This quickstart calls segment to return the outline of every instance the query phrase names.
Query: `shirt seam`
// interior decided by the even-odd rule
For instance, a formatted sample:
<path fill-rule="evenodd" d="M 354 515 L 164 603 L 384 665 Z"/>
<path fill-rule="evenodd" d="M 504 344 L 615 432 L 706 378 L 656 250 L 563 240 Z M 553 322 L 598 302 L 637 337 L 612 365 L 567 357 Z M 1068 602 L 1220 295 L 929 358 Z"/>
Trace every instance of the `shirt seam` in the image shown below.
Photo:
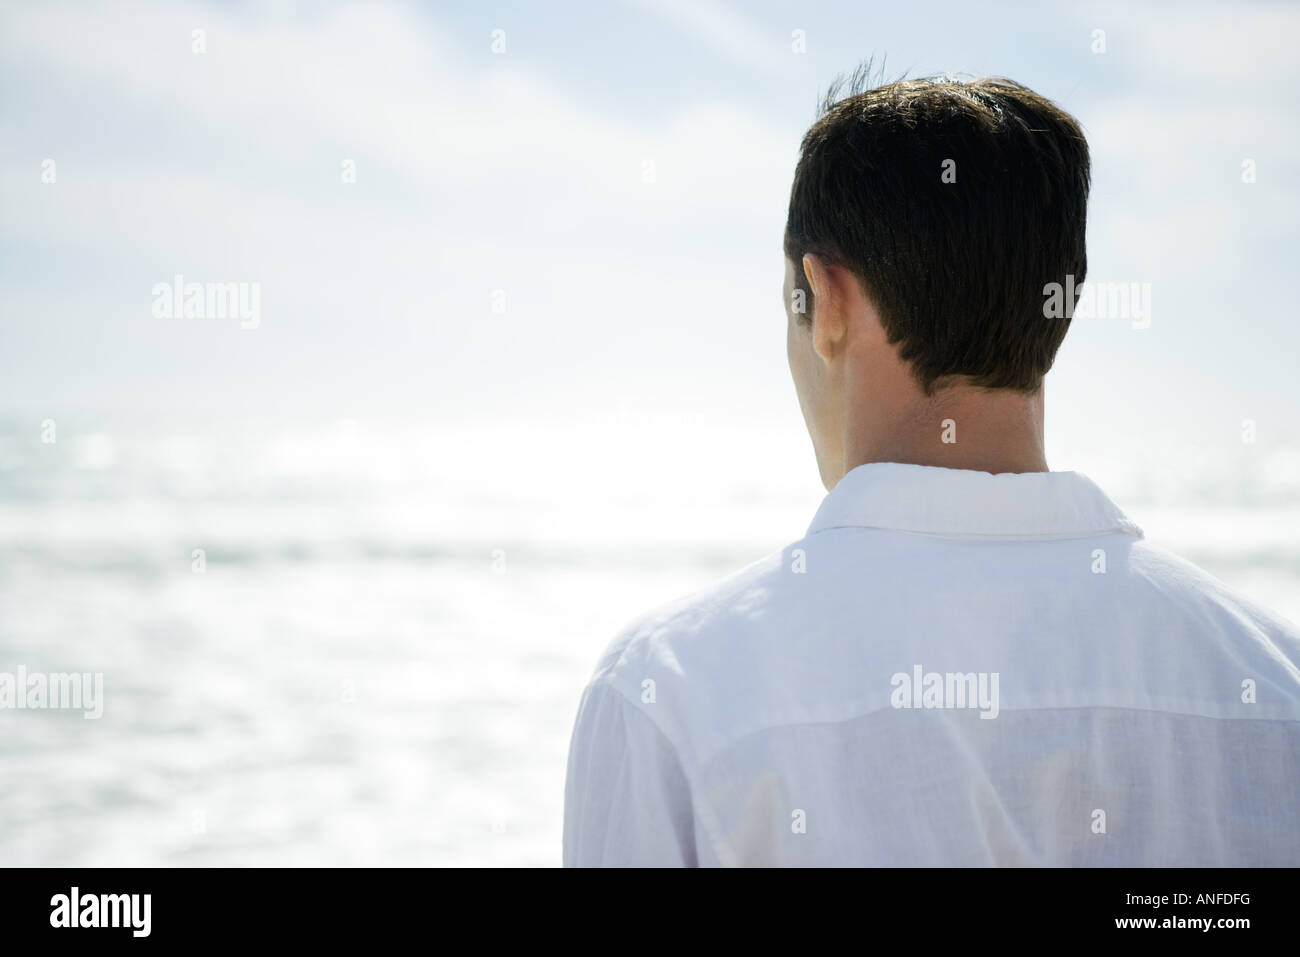
<path fill-rule="evenodd" d="M 1217 721 L 1262 721 L 1274 723 L 1300 724 L 1300 717 L 1267 717 L 1210 715 L 1193 711 L 1108 705 L 1070 705 L 1060 706 L 1013 708 L 1000 707 L 999 713 L 1020 713 L 1087 710 L 1137 712 L 1184 717 L 1202 718 Z M 765 725 L 735 736 L 719 747 L 712 749 L 707 757 L 699 759 L 701 767 L 709 764 L 725 751 L 739 743 L 758 734 L 779 729 L 824 725 L 836 725 L 894 710 L 946 711 L 958 709 L 895 709 L 886 705 L 859 712 L 840 718 L 778 722 Z"/>

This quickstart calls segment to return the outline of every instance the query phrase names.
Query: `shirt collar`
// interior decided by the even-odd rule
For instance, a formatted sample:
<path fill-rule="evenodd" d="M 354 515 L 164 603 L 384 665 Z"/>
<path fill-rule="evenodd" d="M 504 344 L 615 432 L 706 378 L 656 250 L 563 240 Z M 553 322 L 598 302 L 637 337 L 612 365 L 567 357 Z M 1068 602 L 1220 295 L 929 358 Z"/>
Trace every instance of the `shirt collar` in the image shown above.
<path fill-rule="evenodd" d="M 1118 531 L 1142 538 L 1144 533 L 1084 474 L 1071 471 L 999 474 L 896 463 L 868 463 L 850 470 L 824 499 L 809 528 L 808 534 L 836 527 L 870 527 L 944 536 L 1014 539 L 1042 539 L 1084 537 Z"/>

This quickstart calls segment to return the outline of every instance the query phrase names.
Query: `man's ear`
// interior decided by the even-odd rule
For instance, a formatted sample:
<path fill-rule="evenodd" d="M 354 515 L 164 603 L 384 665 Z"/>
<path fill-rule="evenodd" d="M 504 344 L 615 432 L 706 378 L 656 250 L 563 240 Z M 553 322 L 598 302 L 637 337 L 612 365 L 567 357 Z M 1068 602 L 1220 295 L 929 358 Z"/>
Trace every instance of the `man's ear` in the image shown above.
<path fill-rule="evenodd" d="M 825 268 L 820 259 L 811 253 L 803 254 L 801 265 L 811 293 L 815 297 L 821 293 L 825 284 Z"/>
<path fill-rule="evenodd" d="M 829 362 L 838 352 L 846 331 L 845 302 L 844 290 L 838 287 L 844 278 L 842 268 L 830 266 L 814 254 L 809 253 L 802 256 L 802 266 L 812 294 L 811 318 L 814 350 L 825 361 Z"/>

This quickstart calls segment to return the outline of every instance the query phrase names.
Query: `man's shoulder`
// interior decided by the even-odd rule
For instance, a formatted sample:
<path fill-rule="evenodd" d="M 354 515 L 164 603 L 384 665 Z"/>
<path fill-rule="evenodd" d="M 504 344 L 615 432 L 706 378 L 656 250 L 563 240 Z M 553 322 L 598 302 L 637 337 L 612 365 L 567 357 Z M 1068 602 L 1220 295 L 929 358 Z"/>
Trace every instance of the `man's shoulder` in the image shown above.
<path fill-rule="evenodd" d="M 638 690 L 647 676 L 682 674 L 683 655 L 695 660 L 721 657 L 727 645 L 742 640 L 746 632 L 737 626 L 749 616 L 751 623 L 762 617 L 763 611 L 782 601 L 784 571 L 787 556 L 799 546 L 799 542 L 765 556 L 707 586 L 663 604 L 635 618 L 619 632 L 605 648 L 591 681 L 605 681 L 621 686 L 624 691 Z"/>
<path fill-rule="evenodd" d="M 1280 643 L 1295 661 L 1300 654 L 1300 627 L 1283 616 L 1246 596 L 1209 572 L 1185 558 L 1146 540 L 1135 542 L 1130 552 L 1129 567 L 1131 579 L 1164 597 L 1171 608 L 1179 608 L 1187 618 L 1207 624 L 1216 623 L 1224 629 L 1251 632 Z"/>
<path fill-rule="evenodd" d="M 645 713 L 674 746 L 683 762 L 689 765 L 755 722 L 752 710 L 772 683 L 771 673 L 801 633 L 804 603 L 800 596 L 808 577 L 795 571 L 802 542 L 794 542 L 701 589 L 664 604 L 632 620 L 608 643 L 588 686 L 612 686 L 631 707 Z"/>

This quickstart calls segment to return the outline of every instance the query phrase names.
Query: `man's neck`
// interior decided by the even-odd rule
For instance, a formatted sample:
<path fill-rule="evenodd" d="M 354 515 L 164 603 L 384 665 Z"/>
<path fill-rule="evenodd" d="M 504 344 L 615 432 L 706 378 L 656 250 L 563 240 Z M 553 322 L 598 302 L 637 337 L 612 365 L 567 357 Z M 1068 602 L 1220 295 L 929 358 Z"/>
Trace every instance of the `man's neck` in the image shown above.
<path fill-rule="evenodd" d="M 1043 439 L 1043 390 L 1030 394 L 1003 389 L 991 390 L 955 385 L 928 397 L 917 397 L 902 408 L 877 412 L 873 421 L 849 422 L 844 441 L 844 472 L 868 462 L 893 462 L 996 473 L 1048 472 Z"/>

